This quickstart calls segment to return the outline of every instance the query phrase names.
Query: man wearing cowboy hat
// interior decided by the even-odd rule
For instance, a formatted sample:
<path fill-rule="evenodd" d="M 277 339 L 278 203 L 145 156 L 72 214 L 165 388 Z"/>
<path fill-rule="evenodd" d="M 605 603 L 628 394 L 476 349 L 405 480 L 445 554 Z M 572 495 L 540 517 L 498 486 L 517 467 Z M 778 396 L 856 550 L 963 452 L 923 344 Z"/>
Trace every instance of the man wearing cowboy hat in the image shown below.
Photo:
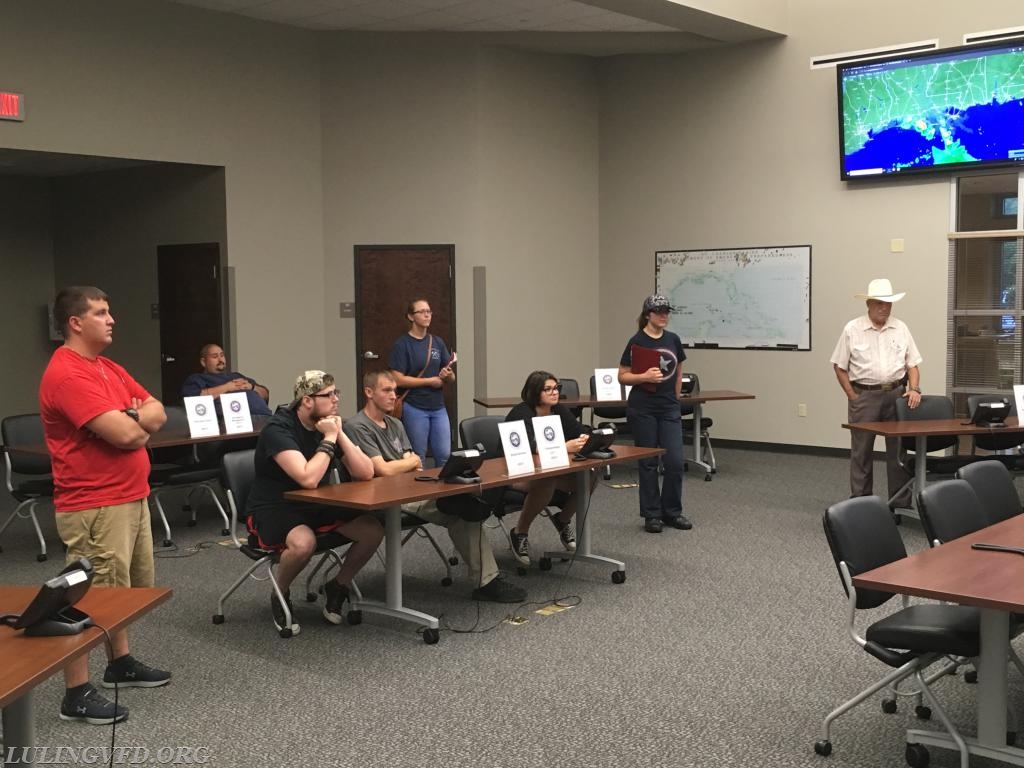
<path fill-rule="evenodd" d="M 894 293 L 889 279 L 871 279 L 866 294 L 857 294 L 855 298 L 866 299 L 867 313 L 846 324 L 831 357 L 837 379 L 848 399 L 848 423 L 895 420 L 896 416 L 896 400 L 903 396 L 911 409 L 916 408 L 921 400 L 919 384 L 921 355 L 906 324 L 891 316 L 892 304 L 906 296 L 905 292 Z M 874 434 L 851 430 L 851 497 L 872 495 L 872 482 Z M 910 474 L 897 463 L 898 438 L 886 438 L 887 481 L 891 509 L 910 507 Z M 905 490 L 898 499 L 891 496 L 905 486 Z"/>

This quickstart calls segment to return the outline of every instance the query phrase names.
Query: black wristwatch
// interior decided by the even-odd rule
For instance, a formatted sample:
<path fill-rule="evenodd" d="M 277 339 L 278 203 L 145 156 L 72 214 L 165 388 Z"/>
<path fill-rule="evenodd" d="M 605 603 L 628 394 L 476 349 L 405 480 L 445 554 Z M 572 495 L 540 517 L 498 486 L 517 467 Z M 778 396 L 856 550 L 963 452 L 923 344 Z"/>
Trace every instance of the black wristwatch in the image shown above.
<path fill-rule="evenodd" d="M 124 413 L 138 423 L 140 421 L 140 417 L 138 411 L 134 408 L 129 408 L 123 409 L 123 413 Z"/>

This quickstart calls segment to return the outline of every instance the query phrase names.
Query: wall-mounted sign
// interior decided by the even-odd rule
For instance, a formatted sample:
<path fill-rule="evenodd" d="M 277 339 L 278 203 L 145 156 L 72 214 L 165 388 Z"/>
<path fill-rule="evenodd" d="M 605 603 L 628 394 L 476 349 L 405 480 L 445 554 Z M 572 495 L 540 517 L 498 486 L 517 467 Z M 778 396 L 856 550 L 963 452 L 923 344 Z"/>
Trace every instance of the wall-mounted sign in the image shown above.
<path fill-rule="evenodd" d="M 0 91 L 0 119 L 6 120 L 23 121 L 25 112 L 25 99 L 23 94 L 3 91 Z"/>

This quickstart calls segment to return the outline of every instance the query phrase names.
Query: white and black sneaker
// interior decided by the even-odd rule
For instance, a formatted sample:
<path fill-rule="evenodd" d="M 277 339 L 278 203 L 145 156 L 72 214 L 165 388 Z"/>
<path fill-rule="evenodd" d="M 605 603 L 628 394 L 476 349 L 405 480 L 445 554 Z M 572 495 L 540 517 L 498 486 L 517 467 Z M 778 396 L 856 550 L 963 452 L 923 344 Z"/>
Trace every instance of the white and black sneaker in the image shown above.
<path fill-rule="evenodd" d="M 573 553 L 576 549 L 576 535 L 575 526 L 572 521 L 567 523 L 560 521 L 556 515 L 550 515 L 550 520 L 558 532 L 562 546 L 568 551 Z"/>
<path fill-rule="evenodd" d="M 289 593 L 284 593 L 285 601 L 291 620 L 289 624 L 284 607 L 278 599 L 276 593 L 272 591 L 271 600 L 271 608 L 275 626 L 280 633 L 290 628 L 292 636 L 298 635 L 300 631 L 300 626 L 295 619 L 295 614 L 291 603 Z"/>
<path fill-rule="evenodd" d="M 96 725 L 107 725 L 117 722 L 122 722 L 128 718 L 128 709 L 120 705 L 116 706 L 99 692 L 91 683 L 87 683 L 81 692 L 72 697 L 66 693 L 62 701 L 60 711 L 60 719 L 67 721 L 80 721 Z"/>
<path fill-rule="evenodd" d="M 528 534 L 521 534 L 513 529 L 510 533 L 511 548 L 514 556 L 519 563 L 525 566 L 530 566 L 529 545 Z"/>
<path fill-rule="evenodd" d="M 153 668 L 135 659 L 130 655 L 126 655 L 114 660 L 108 664 L 101 683 L 105 688 L 126 687 L 158 687 L 168 684 L 171 679 L 171 673 L 163 670 Z"/>
<path fill-rule="evenodd" d="M 346 586 L 339 584 L 336 580 L 332 578 L 324 584 L 325 605 L 323 611 L 323 615 L 326 620 L 332 624 L 337 625 L 342 624 L 344 613 L 344 605 L 345 601 L 350 601 L 350 597 L 349 592 Z"/>

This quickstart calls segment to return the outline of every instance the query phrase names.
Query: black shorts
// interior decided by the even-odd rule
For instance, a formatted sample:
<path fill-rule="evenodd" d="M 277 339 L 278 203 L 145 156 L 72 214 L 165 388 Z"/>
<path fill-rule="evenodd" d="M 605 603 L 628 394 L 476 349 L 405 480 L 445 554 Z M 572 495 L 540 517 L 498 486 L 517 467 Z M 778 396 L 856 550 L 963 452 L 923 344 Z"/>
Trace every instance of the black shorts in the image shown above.
<path fill-rule="evenodd" d="M 278 508 L 272 511 L 266 511 L 254 517 L 254 524 L 261 540 L 264 544 L 272 546 L 283 545 L 289 532 L 294 528 L 303 525 L 310 527 L 316 533 L 332 528 L 340 522 L 353 519 L 361 514 L 359 511 L 343 508 L 306 504 L 297 504 Z"/>

